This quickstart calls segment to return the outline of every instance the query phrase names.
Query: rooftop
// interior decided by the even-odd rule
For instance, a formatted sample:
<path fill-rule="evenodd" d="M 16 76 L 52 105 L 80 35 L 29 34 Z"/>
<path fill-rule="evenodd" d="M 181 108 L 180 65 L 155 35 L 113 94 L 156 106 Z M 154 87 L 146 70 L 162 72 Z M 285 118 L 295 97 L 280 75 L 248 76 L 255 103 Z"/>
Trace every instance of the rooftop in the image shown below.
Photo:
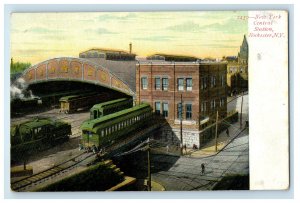
<path fill-rule="evenodd" d="M 193 56 L 179 55 L 166 54 L 162 53 L 157 53 L 149 56 L 147 56 L 147 59 L 149 59 L 157 57 L 163 57 L 168 61 L 172 60 L 177 61 L 175 60 L 185 61 L 183 60 L 190 61 L 194 61 L 198 60 L 198 58 Z"/>
<path fill-rule="evenodd" d="M 88 52 L 94 51 L 99 52 L 107 53 L 122 54 L 126 54 L 135 55 L 135 54 L 127 52 L 123 50 L 114 49 L 98 48 L 92 48 L 85 51 L 79 53 L 82 54 Z"/>
<path fill-rule="evenodd" d="M 227 64 L 227 61 L 198 61 L 188 62 L 190 61 L 182 62 L 167 61 L 155 60 L 138 60 L 136 65 L 142 64 L 143 65 L 190 65 L 211 64 L 209 65 L 218 64 Z"/>

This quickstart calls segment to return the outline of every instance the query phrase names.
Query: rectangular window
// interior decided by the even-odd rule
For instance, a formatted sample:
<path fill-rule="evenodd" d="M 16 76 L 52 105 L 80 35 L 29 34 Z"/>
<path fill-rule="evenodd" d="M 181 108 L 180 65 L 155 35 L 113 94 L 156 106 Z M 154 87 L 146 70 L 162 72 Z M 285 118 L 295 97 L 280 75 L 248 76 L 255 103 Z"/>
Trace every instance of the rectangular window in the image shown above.
<path fill-rule="evenodd" d="M 225 98 L 221 98 L 221 102 L 219 103 L 221 103 L 220 106 L 225 106 Z"/>
<path fill-rule="evenodd" d="M 155 102 L 155 114 L 160 115 L 161 105 L 160 107 L 160 102 Z"/>
<path fill-rule="evenodd" d="M 161 88 L 161 82 L 159 77 L 156 77 L 155 80 L 155 89 L 158 90 Z"/>
<path fill-rule="evenodd" d="M 225 76 L 222 74 L 220 78 L 221 82 L 221 86 L 224 87 L 225 85 Z"/>
<path fill-rule="evenodd" d="M 177 105 L 177 118 L 180 119 L 182 118 L 182 105 L 183 104 L 179 103 Z"/>
<path fill-rule="evenodd" d="M 192 118 L 192 104 L 186 104 L 186 118 L 187 120 L 191 120 Z"/>
<path fill-rule="evenodd" d="M 163 103 L 163 115 L 164 117 L 168 117 L 168 103 Z"/>
<path fill-rule="evenodd" d="M 192 78 L 187 78 L 186 81 L 186 87 L 187 91 L 192 91 Z"/>
<path fill-rule="evenodd" d="M 142 77 L 141 80 L 141 85 L 142 89 L 147 89 L 148 85 L 147 77 Z"/>
<path fill-rule="evenodd" d="M 178 85 L 178 89 L 179 91 L 183 91 L 184 89 L 184 79 L 182 78 L 178 78 L 177 81 Z"/>
<path fill-rule="evenodd" d="M 211 100 L 211 109 L 214 110 L 215 110 L 216 104 L 215 100 Z"/>
<path fill-rule="evenodd" d="M 168 86 L 169 82 L 168 84 L 168 78 L 162 78 L 162 85 L 163 85 L 162 89 L 164 90 L 168 90 Z"/>
<path fill-rule="evenodd" d="M 215 87 L 216 85 L 216 77 L 215 76 L 211 76 L 211 87 Z"/>

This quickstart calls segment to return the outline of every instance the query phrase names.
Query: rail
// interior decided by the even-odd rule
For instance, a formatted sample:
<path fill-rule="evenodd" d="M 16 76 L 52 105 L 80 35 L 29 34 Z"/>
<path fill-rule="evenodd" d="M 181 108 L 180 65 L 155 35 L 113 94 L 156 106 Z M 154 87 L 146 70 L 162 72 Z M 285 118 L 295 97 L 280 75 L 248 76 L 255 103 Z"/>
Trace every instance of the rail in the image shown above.
<path fill-rule="evenodd" d="M 80 163 L 85 160 L 94 155 L 93 153 L 85 153 L 85 152 L 75 156 L 70 159 L 59 164 L 49 168 L 45 170 L 20 180 L 15 181 L 11 183 L 11 189 L 14 191 L 20 191 L 28 186 L 38 182 L 40 182 L 44 180 L 53 176 L 55 176 L 69 169 L 69 170 L 74 168 Z M 74 160 L 80 157 L 82 157 L 82 158 L 76 161 Z"/>

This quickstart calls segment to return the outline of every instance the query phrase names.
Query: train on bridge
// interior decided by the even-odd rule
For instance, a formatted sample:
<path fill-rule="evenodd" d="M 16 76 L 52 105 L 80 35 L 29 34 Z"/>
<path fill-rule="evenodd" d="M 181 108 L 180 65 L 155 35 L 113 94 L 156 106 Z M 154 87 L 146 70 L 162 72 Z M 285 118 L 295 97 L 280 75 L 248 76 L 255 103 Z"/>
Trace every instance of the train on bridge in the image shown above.
<path fill-rule="evenodd" d="M 125 138 L 125 136 L 136 131 L 143 129 L 148 126 L 153 115 L 151 106 L 145 103 L 140 105 L 139 105 L 126 109 L 95 119 L 86 121 L 82 123 L 80 127 L 82 131 L 82 143 L 85 148 L 95 147 L 99 148 L 107 146 L 112 144 L 115 142 Z"/>
<path fill-rule="evenodd" d="M 133 106 L 133 100 L 129 98 L 120 98 L 122 99 L 118 99 L 110 101 L 97 104 L 94 105 L 90 110 L 90 119 L 96 119 L 106 115 L 120 111 L 125 109 L 130 108 Z"/>

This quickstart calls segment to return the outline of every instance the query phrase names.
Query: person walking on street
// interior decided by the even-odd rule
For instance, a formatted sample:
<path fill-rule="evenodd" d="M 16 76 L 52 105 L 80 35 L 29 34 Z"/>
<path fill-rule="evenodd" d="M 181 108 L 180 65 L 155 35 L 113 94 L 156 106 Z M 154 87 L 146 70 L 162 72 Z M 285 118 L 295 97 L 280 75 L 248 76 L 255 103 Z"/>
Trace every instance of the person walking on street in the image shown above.
<path fill-rule="evenodd" d="M 185 154 L 187 154 L 187 148 L 185 143 L 183 147 L 184 147 Z"/>
<path fill-rule="evenodd" d="M 228 138 L 229 136 L 229 129 L 227 127 L 226 132 Z"/>
<path fill-rule="evenodd" d="M 201 174 L 204 175 L 205 171 L 205 166 L 203 162 L 201 165 Z"/>

